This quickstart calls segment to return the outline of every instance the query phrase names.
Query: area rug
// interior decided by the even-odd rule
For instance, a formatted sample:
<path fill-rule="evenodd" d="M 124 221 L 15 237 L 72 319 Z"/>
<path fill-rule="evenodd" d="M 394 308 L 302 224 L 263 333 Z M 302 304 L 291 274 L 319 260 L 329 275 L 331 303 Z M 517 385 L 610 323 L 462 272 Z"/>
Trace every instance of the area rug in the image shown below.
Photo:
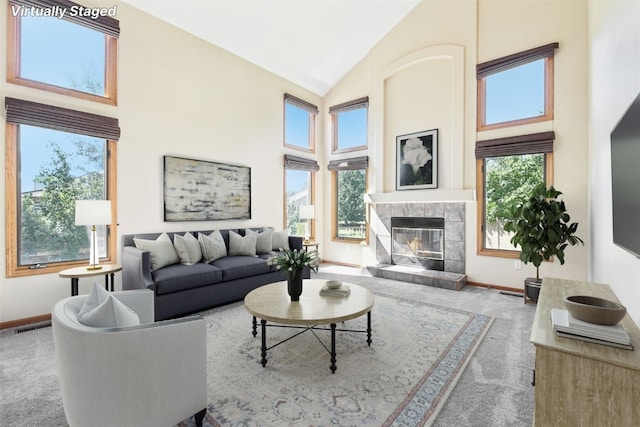
<path fill-rule="evenodd" d="M 372 345 L 367 346 L 365 333 L 338 332 L 336 340 L 337 372 L 331 374 L 329 355 L 318 339 L 310 333 L 304 333 L 270 350 L 265 368 L 260 363 L 260 334 L 254 338 L 251 333 L 251 315 L 238 303 L 205 312 L 208 325 L 208 406 L 204 426 L 214 426 L 423 426 L 431 424 L 490 326 L 492 317 L 380 293 L 376 293 L 372 316 Z M 268 347 L 294 334 L 292 329 L 269 328 Z M 343 329 L 366 329 L 366 315 L 337 326 Z M 317 336 L 329 345 L 329 332 L 318 331 Z M 192 418 L 177 425 L 181 427 L 195 426 Z"/>

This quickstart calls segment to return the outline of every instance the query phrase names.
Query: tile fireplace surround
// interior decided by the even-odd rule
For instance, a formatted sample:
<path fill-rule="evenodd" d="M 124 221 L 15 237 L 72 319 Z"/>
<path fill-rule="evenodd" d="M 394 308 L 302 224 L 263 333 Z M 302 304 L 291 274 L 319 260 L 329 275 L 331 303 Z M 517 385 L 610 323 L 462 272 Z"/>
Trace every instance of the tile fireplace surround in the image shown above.
<path fill-rule="evenodd" d="M 455 290 L 459 290 L 466 286 L 465 263 L 465 202 L 403 202 L 401 203 L 375 203 L 371 205 L 371 229 L 375 238 L 377 265 L 367 267 L 370 273 L 375 276 Z M 445 223 L 444 240 L 444 272 L 422 269 L 415 267 L 399 265 L 393 265 L 391 261 L 391 217 L 433 217 L 444 218 Z"/>

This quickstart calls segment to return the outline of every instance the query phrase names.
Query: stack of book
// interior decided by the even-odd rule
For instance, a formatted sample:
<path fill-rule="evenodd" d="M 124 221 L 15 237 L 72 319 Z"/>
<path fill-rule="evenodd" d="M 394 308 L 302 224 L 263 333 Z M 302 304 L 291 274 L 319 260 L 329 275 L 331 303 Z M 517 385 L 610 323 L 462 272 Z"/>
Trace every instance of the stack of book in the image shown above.
<path fill-rule="evenodd" d="M 586 322 L 576 319 L 566 310 L 558 309 L 552 309 L 551 314 L 553 327 L 558 336 L 590 342 L 605 345 L 631 350 L 635 349 L 629 336 L 622 326 L 618 324 L 611 326 L 600 325 Z"/>
<path fill-rule="evenodd" d="M 344 284 L 338 288 L 336 289 L 330 289 L 325 283 L 321 289 L 319 293 L 320 293 L 320 295 L 328 296 L 341 297 L 345 297 L 349 296 L 350 292 L 350 288 L 348 285 Z"/>

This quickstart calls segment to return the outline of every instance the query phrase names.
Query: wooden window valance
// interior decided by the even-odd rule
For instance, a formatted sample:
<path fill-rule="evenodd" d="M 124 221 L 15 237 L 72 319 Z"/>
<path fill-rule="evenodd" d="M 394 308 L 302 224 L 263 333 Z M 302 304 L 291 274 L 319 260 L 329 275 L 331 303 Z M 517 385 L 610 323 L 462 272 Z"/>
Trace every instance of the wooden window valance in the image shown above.
<path fill-rule="evenodd" d="M 319 166 L 317 161 L 296 156 L 285 154 L 284 157 L 284 166 L 286 169 L 290 169 L 310 171 L 319 171 Z"/>
<path fill-rule="evenodd" d="M 368 156 L 363 156 L 359 157 L 351 158 L 346 159 L 330 161 L 327 167 L 329 171 L 352 170 L 360 170 L 368 168 Z"/>
<path fill-rule="evenodd" d="M 297 107 L 307 111 L 313 114 L 317 114 L 319 111 L 318 107 L 311 103 L 306 101 L 285 92 L 284 97 L 285 103 L 289 103 Z"/>
<path fill-rule="evenodd" d="M 555 42 L 546 45 L 520 52 L 500 58 L 482 63 L 476 66 L 477 76 L 478 80 L 492 74 L 534 61 L 540 59 L 554 56 L 555 50 L 559 47 L 559 43 Z"/>
<path fill-rule="evenodd" d="M 546 153 L 553 152 L 553 144 L 555 137 L 555 132 L 550 131 L 540 133 L 480 141 L 476 141 L 475 156 L 478 159 L 493 157 Z"/>

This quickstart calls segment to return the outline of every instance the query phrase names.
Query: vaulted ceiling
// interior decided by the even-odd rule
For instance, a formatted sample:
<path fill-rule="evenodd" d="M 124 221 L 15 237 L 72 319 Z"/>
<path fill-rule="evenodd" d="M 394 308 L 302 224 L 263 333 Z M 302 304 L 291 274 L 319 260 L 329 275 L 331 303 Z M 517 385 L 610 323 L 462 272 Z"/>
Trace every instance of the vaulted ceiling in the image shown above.
<path fill-rule="evenodd" d="M 375 44 L 396 25 L 418 4 L 421 0 L 123 0 L 128 4 L 237 55 L 318 95 L 323 96 L 366 55 Z"/>

